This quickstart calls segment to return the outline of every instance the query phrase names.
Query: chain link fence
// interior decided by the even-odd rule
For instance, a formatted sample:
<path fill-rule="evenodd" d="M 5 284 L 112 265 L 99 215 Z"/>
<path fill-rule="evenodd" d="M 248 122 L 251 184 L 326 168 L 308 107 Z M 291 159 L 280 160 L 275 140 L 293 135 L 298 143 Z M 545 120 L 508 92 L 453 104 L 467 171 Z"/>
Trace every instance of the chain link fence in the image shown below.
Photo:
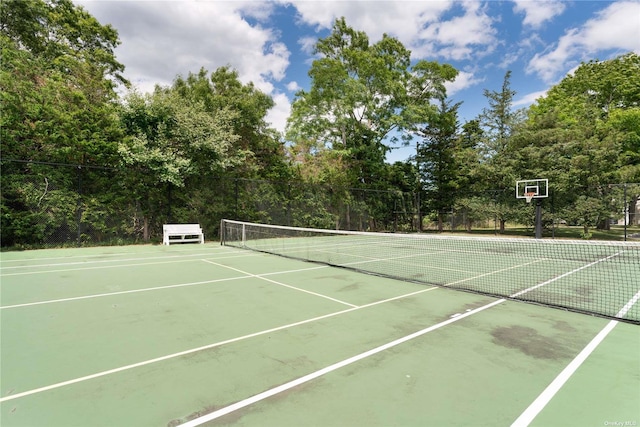
<path fill-rule="evenodd" d="M 507 222 L 533 226 L 533 206 L 515 202 L 511 189 L 488 192 L 464 199 L 444 212 L 427 214 L 428 200 L 421 199 L 419 192 L 404 192 L 392 189 L 366 189 L 340 188 L 297 182 L 275 182 L 229 177 L 204 177 L 181 188 L 169 184 L 148 188 L 143 185 L 145 172 L 116 168 L 6 160 L 1 160 L 1 244 L 3 248 L 21 248 L 111 245 L 152 242 L 159 243 L 162 239 L 162 225 L 166 223 L 200 223 L 208 241 L 218 237 L 220 219 L 225 218 L 293 226 L 349 230 L 399 232 L 470 230 L 474 227 L 493 227 L 498 234 Z M 640 225 L 640 184 L 617 184 L 608 186 L 599 206 L 607 205 L 606 212 L 600 212 L 597 220 L 599 229 L 614 225 L 626 228 Z M 544 223 L 549 235 L 554 237 L 554 231 L 561 225 L 582 225 L 580 217 L 554 207 L 558 202 L 551 197 L 544 201 Z M 629 237 L 635 237 L 631 227 Z"/>
<path fill-rule="evenodd" d="M 397 191 L 339 188 L 293 182 L 276 182 L 228 177 L 206 177 L 188 187 L 181 188 L 168 184 L 145 191 L 136 183 L 142 182 L 145 172 L 103 167 L 2 160 L 1 191 L 1 247 L 27 248 L 40 247 L 114 245 L 149 242 L 159 243 L 162 239 L 162 225 L 166 223 L 200 223 L 208 240 L 217 239 L 220 219 L 227 218 L 295 226 L 357 230 L 398 231 L 417 231 L 415 195 Z"/>

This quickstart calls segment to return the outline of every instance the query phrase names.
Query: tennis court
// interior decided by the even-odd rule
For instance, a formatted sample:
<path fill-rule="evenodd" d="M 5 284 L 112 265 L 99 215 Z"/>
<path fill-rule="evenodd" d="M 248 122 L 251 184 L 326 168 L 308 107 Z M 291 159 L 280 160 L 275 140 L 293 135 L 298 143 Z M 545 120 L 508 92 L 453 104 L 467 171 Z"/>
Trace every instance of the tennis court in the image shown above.
<path fill-rule="evenodd" d="M 245 226 L 236 240 L 231 229 L 226 232 L 227 244 L 109 247 L 8 252 L 1 256 L 1 425 L 6 426 L 167 426 L 190 425 L 293 426 L 581 425 L 637 426 L 640 421 L 640 340 L 637 303 L 640 293 L 638 246 L 599 247 L 588 258 L 540 253 L 500 256 L 500 246 L 490 246 L 494 256 L 473 257 L 474 247 L 429 240 L 428 251 L 411 241 L 380 242 L 297 236 L 267 238 L 262 230 L 252 243 Z M 573 288 L 576 311 L 616 311 L 609 318 L 512 300 L 520 296 L 544 293 L 545 299 L 564 294 L 561 287 Z M 505 297 L 479 293 L 473 287 L 490 283 L 504 287 Z M 380 276 L 389 271 L 414 275 L 404 281 Z M 612 284 L 616 292 L 591 290 L 594 283 Z M 242 248 L 279 252 L 286 257 Z M 330 259 L 315 259 L 319 252 Z"/>

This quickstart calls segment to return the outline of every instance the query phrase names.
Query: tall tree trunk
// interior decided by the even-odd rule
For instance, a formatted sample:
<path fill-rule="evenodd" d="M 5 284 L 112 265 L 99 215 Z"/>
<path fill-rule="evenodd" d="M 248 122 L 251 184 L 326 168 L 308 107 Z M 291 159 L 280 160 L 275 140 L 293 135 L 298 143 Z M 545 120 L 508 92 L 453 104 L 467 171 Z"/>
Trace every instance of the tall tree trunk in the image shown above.
<path fill-rule="evenodd" d="M 149 223 L 148 217 L 145 215 L 143 218 L 143 239 L 144 241 L 148 241 L 150 240 Z"/>
<path fill-rule="evenodd" d="M 345 221 L 346 219 L 346 224 L 347 230 L 351 230 L 351 226 L 350 211 L 350 204 L 347 204 L 346 207 L 346 216 Z"/>

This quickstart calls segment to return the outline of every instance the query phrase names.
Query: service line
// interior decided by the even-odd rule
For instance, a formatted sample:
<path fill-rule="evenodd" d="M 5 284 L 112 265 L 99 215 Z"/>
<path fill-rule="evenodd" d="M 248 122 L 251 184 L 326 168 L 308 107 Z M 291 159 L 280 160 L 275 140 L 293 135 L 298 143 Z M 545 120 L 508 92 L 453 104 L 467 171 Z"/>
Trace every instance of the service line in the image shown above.
<path fill-rule="evenodd" d="M 299 292 L 307 293 L 312 295 L 326 299 L 345 305 L 352 307 L 357 307 L 356 305 L 325 295 L 293 286 L 289 285 L 270 279 L 264 277 L 264 275 L 257 275 L 229 266 L 217 263 L 209 260 L 203 259 L 203 261 L 217 266 L 219 267 L 228 269 L 256 278 L 281 286 L 295 290 Z"/>
<path fill-rule="evenodd" d="M 337 316 L 343 314 L 400 299 L 409 297 L 437 289 L 439 287 L 433 287 L 395 297 L 360 306 L 339 311 L 316 317 L 292 323 L 246 335 L 175 353 L 120 367 L 73 379 L 11 395 L 0 398 L 0 403 L 55 389 L 74 384 L 144 366 L 159 362 L 168 360 L 232 343 L 290 328 Z"/>
<path fill-rule="evenodd" d="M 303 271 L 313 270 L 321 268 L 326 268 L 326 266 L 317 266 L 312 268 L 266 273 L 258 275 L 245 274 L 241 276 L 209 280 L 205 281 L 193 282 L 146 288 L 95 294 L 73 297 L 55 299 L 2 306 L 0 306 L 0 310 L 40 305 L 89 299 L 136 293 L 162 290 L 185 287 L 229 281 L 254 277 L 292 273 Z"/>
<path fill-rule="evenodd" d="M 386 350 L 460 320 L 507 301 L 507 299 L 503 298 L 462 314 L 457 313 L 447 320 L 423 329 L 419 331 L 357 355 L 293 380 L 282 385 L 268 390 L 194 419 L 182 424 L 178 427 L 195 427 L 223 416 L 250 405 L 268 398 L 341 368 Z M 569 275 L 611 258 L 610 256 L 585 265 L 544 282 L 513 294 L 508 297 L 513 298 L 539 288 Z M 628 303 L 625 307 L 626 311 L 632 306 Z M 518 427 L 529 424 L 513 424 Z M 634 299 L 640 298 L 640 292 Z M 515 266 L 506 269 L 517 268 Z M 481 277 L 491 273 L 480 275 Z"/>
<path fill-rule="evenodd" d="M 414 339 L 487 309 L 502 303 L 507 299 L 499 299 L 483 306 L 431 326 L 409 335 L 382 345 L 347 359 L 341 361 L 286 383 L 220 409 L 182 424 L 178 427 L 195 427 L 223 416 L 240 409 L 290 389 L 346 366 Z"/>

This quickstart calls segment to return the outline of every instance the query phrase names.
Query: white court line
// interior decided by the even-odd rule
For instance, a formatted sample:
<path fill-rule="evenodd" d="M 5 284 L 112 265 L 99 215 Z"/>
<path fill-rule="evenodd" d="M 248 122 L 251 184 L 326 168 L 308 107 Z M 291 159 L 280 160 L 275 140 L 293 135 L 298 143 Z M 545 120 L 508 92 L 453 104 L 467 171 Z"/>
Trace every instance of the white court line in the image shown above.
<path fill-rule="evenodd" d="M 327 240 L 319 244 L 310 244 L 307 242 L 294 243 L 288 244 L 287 248 L 281 251 L 283 254 L 290 253 L 297 253 L 301 249 L 312 251 L 322 252 L 339 255 L 346 254 L 341 250 L 364 246 L 368 246 L 372 244 L 381 245 L 389 245 L 389 239 L 371 239 L 356 242 L 354 241 L 346 241 L 343 243 L 335 243 L 335 241 Z M 444 255 L 450 253 L 456 253 L 487 256 L 487 252 L 472 250 L 466 250 L 436 247 L 429 246 L 425 248 L 420 246 L 419 249 L 425 251 L 422 254 Z M 519 252 L 514 254 L 501 254 L 506 257 L 513 258 L 526 258 L 530 260 L 531 256 Z M 424 242 L 424 240 L 416 239 L 409 242 Z M 408 250 L 413 250 L 411 246 L 402 245 Z M 543 260 L 554 260 L 551 258 L 536 258 Z M 492 253 L 493 256 L 499 256 L 500 254 Z M 346 253 L 349 256 L 354 254 Z M 253 246 L 247 246 L 250 248 Z"/>
<path fill-rule="evenodd" d="M 112 296 L 145 292 L 168 289 L 200 285 L 205 284 L 216 283 L 241 279 L 249 278 L 252 276 L 241 276 L 237 277 L 227 278 L 196 282 L 147 288 L 113 292 L 98 294 L 94 294 L 82 296 L 65 298 L 18 304 L 4 306 L 0 306 L 0 310 L 25 307 L 48 304 L 65 302 L 96 298 Z"/>
<path fill-rule="evenodd" d="M 616 320 L 611 320 L 567 366 L 514 422 L 511 427 L 527 427 L 546 406 L 562 387 L 592 353 L 596 349 L 619 322 Z M 622 318 L 640 298 L 640 292 L 639 290 L 615 316 Z"/>
<path fill-rule="evenodd" d="M 363 258 L 367 261 L 356 261 L 344 263 L 338 265 L 344 266 L 357 265 L 370 263 L 375 262 L 391 262 L 403 259 L 421 257 L 428 255 L 438 254 L 438 252 L 424 252 L 417 254 L 412 254 L 400 256 L 381 258 L 373 257 L 369 256 L 352 254 L 346 254 L 358 258 Z M 456 269 L 441 267 L 430 265 L 421 265 L 429 269 L 442 270 L 463 273 L 475 273 L 475 271 Z M 419 265 L 414 263 L 407 263 L 404 265 Z M 327 251 L 317 251 L 315 252 L 334 253 Z"/>
<path fill-rule="evenodd" d="M 453 282 L 445 284 L 444 286 L 447 287 L 458 284 L 488 276 L 499 273 L 519 268 L 528 266 L 534 264 L 538 262 L 542 262 L 542 260 L 538 259 L 537 260 L 531 261 L 527 263 L 521 264 L 516 265 L 493 271 L 481 274 L 477 276 L 472 277 L 463 279 Z M 519 293 L 524 293 L 528 292 L 533 289 L 538 287 L 541 285 L 536 285 L 535 287 L 524 290 Z M 513 298 L 515 294 L 509 297 Z M 553 281 L 552 279 L 549 283 Z"/>
<path fill-rule="evenodd" d="M 360 306 L 297 322 L 239 337 L 203 346 L 164 356 L 109 370 L 38 388 L 0 398 L 0 403 L 46 391 L 81 382 L 119 372 L 186 355 L 231 343 L 281 330 L 309 323 L 377 305 L 396 300 L 409 297 L 440 288 L 433 287 Z M 483 307 L 458 316 L 447 321 L 448 322 L 460 320 L 483 308 Z M 491 304 L 496 305 L 505 301 L 505 299 L 500 299 Z"/>
<path fill-rule="evenodd" d="M 22 275 L 39 274 L 63 272 L 75 271 L 94 270 L 98 269 L 121 268 L 154 265 L 171 263 L 192 262 L 198 262 L 201 260 L 196 258 L 197 259 L 169 260 L 156 262 L 128 264 L 104 266 L 85 267 L 81 268 L 61 269 L 14 273 L 0 274 L 0 277 L 17 276 Z M 215 259 L 242 258 L 249 255 L 238 254 L 229 256 L 219 257 Z M 261 254 L 254 253 L 250 256 L 258 256 Z M 58 265 L 62 266 L 65 264 L 60 264 Z M 208 254 L 209 257 L 212 254 Z"/>
<path fill-rule="evenodd" d="M 446 321 L 440 323 L 386 344 L 324 368 L 302 377 L 296 379 L 277 387 L 270 389 L 258 394 L 182 424 L 178 427 L 194 427 L 215 419 L 292 388 L 360 360 L 425 334 L 441 327 L 470 316 L 478 312 L 502 303 L 507 299 L 500 299 L 476 309 L 462 313 L 458 313 Z M 538 285 L 526 289 L 510 296 L 510 298 L 526 293 L 576 272 L 612 257 L 607 257 L 579 268 Z M 510 268 L 516 268 L 516 266 Z"/>
<path fill-rule="evenodd" d="M 63 256 L 54 257 L 34 258 L 6 259 L 0 259 L 0 264 L 5 263 L 39 261 L 70 259 L 95 258 L 99 257 L 129 255 L 143 255 L 146 253 L 134 251 L 135 252 L 116 252 L 112 253 L 106 252 L 105 253 L 81 255 Z M 206 248 L 214 251 L 227 250 L 231 251 L 233 248 L 236 251 L 240 251 L 243 249 L 236 248 L 229 246 L 222 246 L 218 245 Z M 175 250 L 175 252 L 181 252 L 186 253 L 192 251 L 201 251 L 204 249 L 200 247 L 190 250 Z M 148 255 L 153 255 L 156 253 L 149 252 Z"/>
<path fill-rule="evenodd" d="M 148 257 L 100 260 L 90 261 L 92 260 L 61 263 L 37 264 L 18 266 L 0 267 L 0 271 L 15 269 L 23 269 L 64 266 L 81 265 L 94 264 L 123 262 L 155 260 L 196 257 L 194 258 L 211 257 L 212 253 L 196 253 L 194 254 L 172 255 L 167 255 Z M 239 251 L 234 251 L 240 255 Z"/>
<path fill-rule="evenodd" d="M 329 318 L 354 311 L 371 307 L 392 301 L 417 295 L 423 293 L 438 289 L 438 287 L 432 287 L 406 294 L 360 306 L 347 309 L 285 325 L 230 339 L 199 347 L 124 366 L 73 379 L 11 395 L 0 398 L 0 403 L 55 389 L 93 379 L 147 365 L 187 355 L 205 350 L 263 335 L 290 328 Z"/>
<path fill-rule="evenodd" d="M 336 363 L 296 379 L 243 400 L 180 425 L 180 427 L 194 427 L 213 420 L 250 405 L 280 393 L 346 366 L 421 336 L 492 307 L 506 301 L 505 299 L 500 299 L 460 315 L 401 338 L 372 349 Z"/>
<path fill-rule="evenodd" d="M 356 261 L 339 264 L 336 265 L 344 266 L 348 266 L 364 264 L 375 262 L 386 262 L 409 258 L 418 257 L 431 254 L 437 254 L 437 252 L 432 253 L 425 253 L 385 258 L 378 258 L 349 254 L 352 256 L 368 259 L 365 261 Z M 431 265 L 421 265 L 428 270 L 439 270 L 450 271 L 460 273 L 477 273 L 474 271 L 440 267 Z M 537 259 L 533 261 L 525 264 L 519 264 L 506 268 L 505 270 L 543 261 L 543 259 Z M 492 274 L 499 271 L 503 271 L 502 269 L 497 271 L 492 271 L 484 274 Z M 414 263 L 407 263 L 403 265 L 419 265 Z"/>
<path fill-rule="evenodd" d="M 321 294 L 303 289 L 289 285 L 276 281 L 257 275 L 250 273 L 244 271 L 239 269 L 214 262 L 209 260 L 203 259 L 202 261 L 221 267 L 228 269 L 257 278 L 267 281 L 274 284 L 292 289 L 301 292 L 310 294 L 319 297 L 326 299 L 345 305 L 352 307 L 357 307 L 356 305 L 343 301 Z"/>
<path fill-rule="evenodd" d="M 227 280 L 234 280 L 251 277 L 264 278 L 264 276 L 276 275 L 301 272 L 329 267 L 326 265 L 322 265 L 309 268 L 275 272 L 260 274 L 256 275 L 231 268 L 234 270 L 243 274 L 245 276 L 231 278 L 172 285 L 130 290 L 88 295 L 82 296 L 41 301 L 4 306 L 0 306 L 0 310 L 64 302 L 96 298 L 135 293 L 175 288 L 220 282 Z M 491 272 L 445 284 L 446 287 L 487 276 L 493 274 L 529 265 L 539 261 L 532 261 L 532 262 L 511 267 Z M 331 299 L 340 303 L 355 307 L 354 305 L 330 298 L 326 296 L 290 286 L 279 282 L 271 281 L 274 283 L 325 298 Z M 542 284 L 543 285 L 559 279 L 565 275 L 563 275 Z M 206 260 L 202 260 L 217 265 L 221 265 Z M 523 293 L 533 289 L 529 289 L 521 292 Z M 538 284 L 536 287 L 542 286 Z M 520 293 L 514 295 L 519 295 Z"/>
<path fill-rule="evenodd" d="M 130 290 L 88 295 L 82 296 L 48 300 L 4 306 L 0 306 L 0 310 L 5 309 L 17 308 L 24 307 L 47 304 L 64 302 L 88 299 L 135 293 L 152 291 L 176 288 L 200 285 L 205 284 L 216 283 L 254 277 L 251 274 L 237 277 L 226 278 L 204 281 L 154 287 Z M 319 266 L 310 268 L 267 273 L 260 275 L 263 276 L 285 274 L 318 269 L 323 268 L 327 268 L 327 266 Z"/>
<path fill-rule="evenodd" d="M 513 299 L 525 293 L 548 284 L 555 281 L 597 264 L 608 260 L 617 256 L 621 254 L 621 252 L 617 253 L 600 259 L 590 263 L 577 268 L 571 271 L 567 272 L 549 280 L 539 284 L 534 287 L 517 293 L 511 296 Z"/>
<path fill-rule="evenodd" d="M 286 249 L 278 252 L 283 254 L 296 253 L 301 249 L 309 250 L 311 252 L 315 252 L 336 255 L 345 255 L 353 257 L 366 259 L 366 261 L 356 261 L 333 265 L 345 266 L 356 265 L 377 262 L 384 262 L 417 257 L 421 257 L 427 255 L 440 255 L 453 252 L 458 253 L 477 255 L 486 255 L 486 252 L 449 249 L 433 248 L 426 248 L 429 250 L 420 253 L 400 256 L 383 258 L 360 255 L 342 251 L 344 249 L 349 249 L 355 247 L 368 246 L 372 243 L 379 244 L 388 244 L 384 238 L 383 240 L 365 241 L 357 243 L 347 242 L 338 244 L 332 243 L 325 243 L 317 245 L 310 245 L 302 243 L 300 245 L 292 244 Z M 450 268 L 428 265 L 428 269 L 447 271 L 451 271 L 459 273 L 470 273 L 474 275 L 475 271 Z M 553 259 L 536 257 L 533 261 L 521 265 L 528 265 L 532 263 L 546 261 L 553 261 Z M 531 259 L 531 257 L 526 255 L 516 254 L 515 257 Z M 414 263 L 406 263 L 406 265 L 419 265 Z M 512 253 L 505 256 L 513 257 Z M 493 272 L 487 273 L 492 274 Z"/>

